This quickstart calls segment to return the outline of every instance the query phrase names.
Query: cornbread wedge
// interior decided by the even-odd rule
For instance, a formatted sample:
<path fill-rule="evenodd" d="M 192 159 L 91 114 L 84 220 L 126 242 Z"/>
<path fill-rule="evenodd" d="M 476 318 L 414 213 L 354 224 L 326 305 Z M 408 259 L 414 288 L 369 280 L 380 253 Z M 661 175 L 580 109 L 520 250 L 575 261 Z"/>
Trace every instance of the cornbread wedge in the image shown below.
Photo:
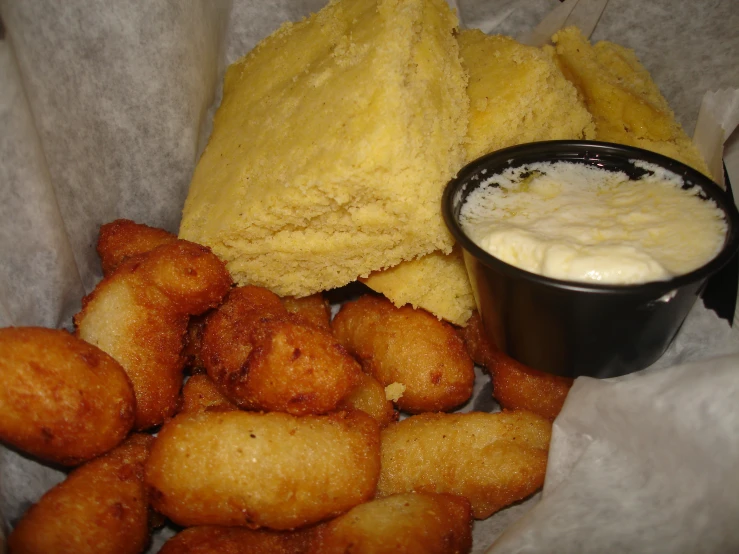
<path fill-rule="evenodd" d="M 594 126 L 592 118 L 574 87 L 564 76 L 555 63 L 551 47 L 542 49 L 521 44 L 508 37 L 487 35 L 476 29 L 462 30 L 458 36 L 463 65 L 469 73 L 468 95 L 470 99 L 470 117 L 466 141 L 466 162 L 492 151 L 521 143 L 542 140 L 594 138 Z M 404 262 L 388 270 L 373 273 L 364 281 L 370 288 L 387 296 L 398 306 L 409 304 L 423 308 L 456 325 L 465 325 L 476 305 L 460 253 L 436 252 L 410 262 Z"/>
<path fill-rule="evenodd" d="M 362 275 L 436 250 L 451 251 L 452 239 L 440 216 L 439 206 L 443 187 L 461 165 L 468 113 L 466 79 L 455 38 L 456 17 L 443 0 L 337 0 L 302 22 L 284 25 L 226 71 L 222 103 L 215 116 L 213 132 L 193 176 L 180 227 L 180 236 L 210 247 L 225 262 L 237 283 L 261 285 L 282 296 L 302 296 L 344 285 Z"/>
<path fill-rule="evenodd" d="M 597 140 L 630 145 L 657 152 L 680 161 L 710 176 L 707 166 L 700 153 L 677 121 L 672 110 L 647 71 L 638 60 L 633 50 L 605 41 L 592 45 L 576 27 L 568 27 L 553 35 L 558 61 L 566 77 L 571 80 L 581 93 L 595 121 Z"/>

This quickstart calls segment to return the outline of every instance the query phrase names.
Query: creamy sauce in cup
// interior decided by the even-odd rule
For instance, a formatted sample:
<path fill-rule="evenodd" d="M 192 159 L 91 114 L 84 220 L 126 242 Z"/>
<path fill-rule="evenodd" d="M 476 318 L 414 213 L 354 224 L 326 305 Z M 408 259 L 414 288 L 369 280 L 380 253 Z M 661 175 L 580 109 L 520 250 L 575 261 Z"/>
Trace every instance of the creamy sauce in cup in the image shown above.
<path fill-rule="evenodd" d="M 594 166 L 567 162 L 541 162 L 513 168 L 491 177 L 469 194 L 460 212 L 460 225 L 476 244 L 500 260 L 527 271 L 562 280 L 608 284 L 637 284 L 667 279 L 699 268 L 717 255 L 723 246 L 727 229 L 723 214 L 713 201 L 699 198 L 700 186 L 684 190 L 682 178 L 660 167 L 643 162 L 634 163 L 650 172 L 638 180 L 632 180 L 624 173 L 605 170 Z"/>

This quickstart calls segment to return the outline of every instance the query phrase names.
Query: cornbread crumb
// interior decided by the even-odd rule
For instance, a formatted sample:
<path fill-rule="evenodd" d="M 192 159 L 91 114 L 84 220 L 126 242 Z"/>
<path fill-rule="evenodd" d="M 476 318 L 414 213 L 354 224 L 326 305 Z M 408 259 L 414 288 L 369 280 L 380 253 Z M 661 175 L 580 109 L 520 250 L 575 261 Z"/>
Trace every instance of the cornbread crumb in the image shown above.
<path fill-rule="evenodd" d="M 593 46 L 576 27 L 568 27 L 555 34 L 552 39 L 555 44 L 557 59 L 565 75 L 578 88 L 594 118 L 598 140 L 630 145 L 659 153 L 678 160 L 710 176 L 707 166 L 698 150 L 676 120 L 673 112 L 646 69 L 641 64 L 632 50 L 610 42 L 602 41 Z"/>
<path fill-rule="evenodd" d="M 284 25 L 226 71 L 223 99 L 214 119 L 213 132 L 193 176 L 180 227 L 180 237 L 209 246 L 225 262 L 237 283 L 261 285 L 282 296 L 304 296 L 343 285 L 363 275 L 436 250 L 450 252 L 453 242 L 438 211 L 443 188 L 462 163 L 468 112 L 465 75 L 453 33 L 458 21 L 444 0 L 334 0 L 319 12 L 299 22 Z"/>
<path fill-rule="evenodd" d="M 405 391 L 406 387 L 403 383 L 395 382 L 385 387 L 385 391 L 386 399 L 393 402 L 397 402 L 403 395 Z"/>

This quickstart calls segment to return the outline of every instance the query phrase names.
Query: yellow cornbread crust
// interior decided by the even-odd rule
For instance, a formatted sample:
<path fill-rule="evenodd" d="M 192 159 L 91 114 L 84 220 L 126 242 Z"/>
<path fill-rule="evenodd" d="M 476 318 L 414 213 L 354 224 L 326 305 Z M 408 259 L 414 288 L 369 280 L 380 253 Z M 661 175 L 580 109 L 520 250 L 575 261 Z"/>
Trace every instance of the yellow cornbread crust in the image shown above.
<path fill-rule="evenodd" d="M 458 35 L 463 65 L 469 73 L 468 95 L 470 99 L 470 118 L 466 142 L 466 157 L 468 162 L 486 153 L 513 145 L 540 140 L 593 138 L 595 130 L 592 118 L 574 87 L 564 76 L 555 63 L 553 49 L 549 47 L 543 49 L 521 44 L 509 37 L 496 35 L 489 36 L 476 29 L 462 30 Z M 408 304 L 422 308 L 456 325 L 464 326 L 475 308 L 475 301 L 460 251 L 448 255 L 438 251 L 415 260 L 403 262 L 389 269 L 372 273 L 364 282 L 371 288 L 387 297 L 397 306 Z"/>
<path fill-rule="evenodd" d="M 463 64 L 469 73 L 468 95 L 470 99 L 470 118 L 467 137 L 467 162 L 495 150 L 527 142 L 563 139 L 587 139 L 595 137 L 595 129 L 592 118 L 574 87 L 564 76 L 555 63 L 551 47 L 540 48 L 524 45 L 507 36 L 497 35 L 489 36 L 476 29 L 461 31 L 458 37 Z"/>
<path fill-rule="evenodd" d="M 710 176 L 707 166 L 700 153 L 675 118 L 674 114 L 649 73 L 638 60 L 633 50 L 607 41 L 601 41 L 593 46 L 576 27 L 568 27 L 555 34 L 552 39 L 555 44 L 557 59 L 566 77 L 577 87 L 594 119 L 596 127 L 596 139 L 639 147 L 676 159 Z"/>
<path fill-rule="evenodd" d="M 444 185 L 461 165 L 468 113 L 466 79 L 453 33 L 458 21 L 444 0 L 338 0 L 299 23 L 284 25 L 226 71 L 222 104 L 217 111 L 210 140 L 196 168 L 183 213 L 179 236 L 208 246 L 225 261 L 236 282 L 263 286 L 282 296 L 303 296 L 347 284 L 362 275 L 435 250 L 450 251 L 453 243 L 438 210 Z"/>

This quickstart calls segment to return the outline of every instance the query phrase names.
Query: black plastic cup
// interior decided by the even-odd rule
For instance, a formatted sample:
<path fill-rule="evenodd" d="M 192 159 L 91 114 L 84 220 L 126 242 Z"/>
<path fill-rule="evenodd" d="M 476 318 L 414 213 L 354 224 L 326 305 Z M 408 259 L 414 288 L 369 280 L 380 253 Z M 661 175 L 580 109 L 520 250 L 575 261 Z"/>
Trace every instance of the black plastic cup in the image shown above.
<path fill-rule="evenodd" d="M 679 162 L 658 154 L 629 146 L 590 141 L 546 141 L 521 145 L 497 151 L 477 159 L 464 167 L 445 189 L 442 202 L 442 211 L 446 223 L 458 243 L 463 247 L 464 260 L 486 334 L 509 356 L 533 368 L 566 377 L 588 376 L 602 378 L 624 375 L 648 367 L 666 351 L 709 278 L 731 260 L 739 247 L 739 214 L 728 194 L 703 174 Z M 723 248 L 716 257 L 700 268 L 668 280 L 632 285 L 605 285 L 558 280 L 519 269 L 494 257 L 475 244 L 465 233 L 459 223 L 460 211 L 469 193 L 491 176 L 510 168 L 536 162 L 557 162 L 562 161 L 591 165 L 608 170 L 622 171 L 635 180 L 648 172 L 636 165 L 635 161 L 649 162 L 683 177 L 684 188 L 701 187 L 700 197 L 713 200 L 724 213 L 728 228 Z"/>

